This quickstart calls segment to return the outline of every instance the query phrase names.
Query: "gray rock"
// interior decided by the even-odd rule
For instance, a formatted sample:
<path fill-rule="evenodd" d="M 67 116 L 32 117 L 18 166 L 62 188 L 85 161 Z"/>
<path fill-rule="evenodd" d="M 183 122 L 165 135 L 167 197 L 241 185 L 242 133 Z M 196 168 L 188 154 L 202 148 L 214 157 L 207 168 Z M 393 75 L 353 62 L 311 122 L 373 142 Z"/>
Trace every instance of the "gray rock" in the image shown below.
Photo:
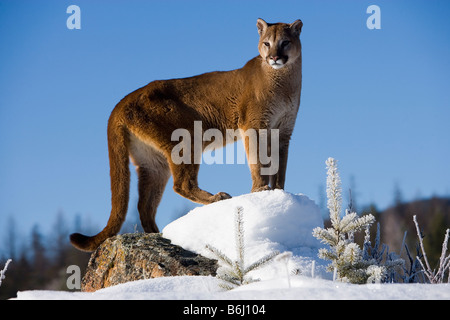
<path fill-rule="evenodd" d="M 164 238 L 159 234 L 133 233 L 135 234 L 125 234 L 112 237 L 103 242 L 96 251 L 92 253 L 85 275 L 82 281 L 82 291 L 90 292 L 107 287 L 131 281 L 168 276 L 177 276 L 188 275 L 192 276 L 201 275 L 208 275 L 215 276 L 218 265 L 216 260 L 212 260 L 187 250 L 179 246 L 171 244 L 170 240 Z"/>

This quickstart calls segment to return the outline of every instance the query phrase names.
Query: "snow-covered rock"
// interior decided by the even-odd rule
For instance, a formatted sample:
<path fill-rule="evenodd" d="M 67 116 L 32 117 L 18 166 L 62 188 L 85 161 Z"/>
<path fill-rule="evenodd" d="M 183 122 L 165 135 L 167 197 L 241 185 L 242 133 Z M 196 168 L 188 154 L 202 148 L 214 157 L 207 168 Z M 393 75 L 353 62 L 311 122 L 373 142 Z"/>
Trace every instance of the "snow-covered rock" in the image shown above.
<path fill-rule="evenodd" d="M 232 260 L 237 259 L 235 233 L 235 213 L 237 207 L 243 207 L 245 254 L 246 266 L 276 250 L 282 253 L 286 251 L 293 253 L 286 270 L 286 262 L 282 261 L 272 263 L 260 270 L 255 270 L 253 276 L 262 280 L 269 279 L 283 275 L 294 270 L 298 270 L 303 274 L 311 274 L 311 261 L 317 259 L 317 250 L 321 246 L 318 240 L 312 236 L 312 230 L 316 227 L 323 227 L 323 221 L 318 206 L 305 195 L 296 195 L 280 190 L 272 190 L 255 193 L 247 194 L 200 207 L 194 209 L 184 216 L 166 226 L 162 232 L 164 237 L 170 239 L 172 243 L 207 257 L 215 258 L 213 254 L 205 246 L 210 245 L 220 250 Z"/>
<path fill-rule="evenodd" d="M 137 280 L 171 276 L 196 276 L 201 275 L 205 276 L 210 275 L 215 276 L 218 266 L 216 260 L 209 259 L 184 249 L 179 246 L 171 244 L 169 240 L 164 238 L 158 233 L 134 233 L 114 236 L 103 242 L 92 254 L 81 284 L 81 290 L 87 292 L 92 292 L 103 288 Z"/>

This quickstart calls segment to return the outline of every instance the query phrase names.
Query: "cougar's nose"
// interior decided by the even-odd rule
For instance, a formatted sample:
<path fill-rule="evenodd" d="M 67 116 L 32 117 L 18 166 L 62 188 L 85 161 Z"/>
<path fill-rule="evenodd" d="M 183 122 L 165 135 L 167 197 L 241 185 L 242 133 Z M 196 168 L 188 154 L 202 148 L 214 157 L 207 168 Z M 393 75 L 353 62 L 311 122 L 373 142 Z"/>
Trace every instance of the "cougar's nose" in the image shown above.
<path fill-rule="evenodd" d="M 271 59 L 275 62 L 280 58 L 277 56 L 271 56 Z"/>

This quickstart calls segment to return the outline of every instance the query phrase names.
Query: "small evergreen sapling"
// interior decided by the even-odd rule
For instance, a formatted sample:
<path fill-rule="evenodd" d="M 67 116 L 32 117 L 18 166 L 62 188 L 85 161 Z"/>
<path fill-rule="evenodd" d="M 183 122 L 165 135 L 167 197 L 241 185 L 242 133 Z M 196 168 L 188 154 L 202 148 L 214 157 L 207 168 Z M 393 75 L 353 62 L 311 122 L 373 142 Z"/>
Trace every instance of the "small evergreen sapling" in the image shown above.
<path fill-rule="evenodd" d="M 218 249 L 210 245 L 206 245 L 206 248 L 212 252 L 217 258 L 222 266 L 219 268 L 217 277 L 224 282 L 220 286 L 225 289 L 230 290 L 236 287 L 258 281 L 260 279 L 253 279 L 248 273 L 265 265 L 272 261 L 279 253 L 277 250 L 261 258 L 247 267 L 245 267 L 245 255 L 244 232 L 243 209 L 242 207 L 237 207 L 235 215 L 235 228 L 236 250 L 237 259 L 233 261 Z"/>
<path fill-rule="evenodd" d="M 330 157 L 326 162 L 328 170 L 327 175 L 327 194 L 328 200 L 327 205 L 329 210 L 332 227 L 326 229 L 318 227 L 313 230 L 313 236 L 317 238 L 322 242 L 329 245 L 329 249 L 323 248 L 319 250 L 319 258 L 331 260 L 331 264 L 328 266 L 327 270 L 335 273 L 336 280 L 360 284 L 365 283 L 378 283 L 385 280 L 389 270 L 402 263 L 403 259 L 395 259 L 390 255 L 382 265 L 382 257 L 386 248 L 382 247 L 380 252 L 379 239 L 379 231 L 378 231 L 375 245 L 372 249 L 370 242 L 369 226 L 375 221 L 374 216 L 370 214 L 360 217 L 349 209 L 345 210 L 345 214 L 341 219 L 342 199 L 341 182 L 337 167 L 337 161 Z M 366 229 L 366 236 L 364 245 L 362 250 L 354 241 L 354 233 Z"/>

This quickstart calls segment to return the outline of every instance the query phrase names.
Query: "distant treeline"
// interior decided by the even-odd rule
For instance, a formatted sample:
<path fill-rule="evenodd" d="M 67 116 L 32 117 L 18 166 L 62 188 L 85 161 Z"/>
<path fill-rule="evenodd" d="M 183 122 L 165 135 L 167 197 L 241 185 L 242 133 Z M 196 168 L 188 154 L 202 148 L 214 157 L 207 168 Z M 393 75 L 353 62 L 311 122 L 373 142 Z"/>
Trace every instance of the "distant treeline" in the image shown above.
<path fill-rule="evenodd" d="M 411 252 L 415 255 L 417 250 L 418 239 L 417 234 L 413 220 L 413 216 L 416 215 L 422 233 L 425 250 L 432 269 L 436 267 L 439 263 L 439 257 L 441 256 L 442 246 L 446 230 L 450 227 L 450 198 L 434 197 L 430 199 L 405 202 L 398 201 L 395 205 L 385 210 L 380 212 L 373 206 L 365 210 L 367 212 L 372 211 L 381 227 L 381 241 L 389 246 L 389 251 L 399 253 L 400 251 L 405 231 L 407 232 L 406 239 L 406 244 Z M 402 248 L 403 252 L 406 248 Z"/>
<path fill-rule="evenodd" d="M 15 297 L 18 291 L 33 290 L 68 290 L 66 283 L 69 276 L 66 269 L 71 265 L 78 265 L 83 275 L 90 257 L 90 253 L 82 252 L 74 248 L 69 241 L 69 234 L 75 231 L 87 234 L 94 234 L 99 231 L 81 222 L 81 217 L 77 216 L 74 223 L 69 226 L 63 213 L 59 211 L 49 234 L 43 235 L 38 224 L 33 227 L 29 236 L 23 237 L 18 235 L 15 218 L 10 217 L 2 227 L 6 232 L 2 231 L 0 264 L 0 271 L 3 267 L 7 259 L 12 259 L 0 289 L 0 300 Z M 142 232 L 139 221 L 127 222 L 122 226 L 122 233 L 135 232 Z"/>

